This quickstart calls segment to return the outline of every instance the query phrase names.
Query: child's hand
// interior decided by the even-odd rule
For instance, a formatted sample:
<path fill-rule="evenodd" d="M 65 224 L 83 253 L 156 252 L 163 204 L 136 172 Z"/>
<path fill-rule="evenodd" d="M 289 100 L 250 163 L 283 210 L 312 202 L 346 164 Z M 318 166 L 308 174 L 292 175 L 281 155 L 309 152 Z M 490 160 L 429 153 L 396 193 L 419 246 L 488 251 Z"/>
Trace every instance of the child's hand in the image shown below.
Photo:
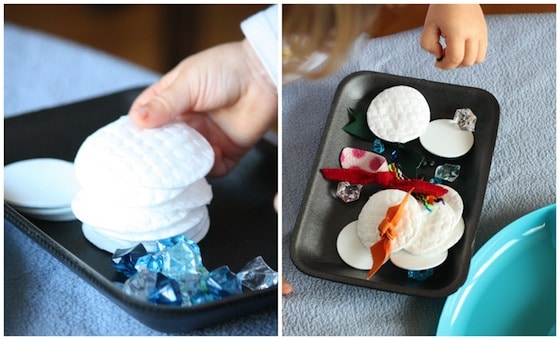
<path fill-rule="evenodd" d="M 215 156 L 215 163 L 210 175 L 215 176 L 225 175 L 236 165 L 239 160 L 263 135 L 277 117 L 277 90 L 262 64 L 248 42 L 245 40 L 241 42 L 225 44 L 201 52 L 185 59 L 156 83 L 144 90 L 133 103 L 129 112 L 131 120 L 139 127 L 150 128 L 161 126 L 179 117 L 203 134 L 214 148 Z"/>
<path fill-rule="evenodd" d="M 448 70 L 458 67 L 471 66 L 476 63 L 480 63 L 484 61 L 488 45 L 487 28 L 483 12 L 480 6 L 476 4 L 433 4 L 429 6 L 424 25 L 424 29 L 421 38 L 421 47 L 436 56 L 437 61 L 435 65 L 441 69 Z M 445 40 L 446 47 L 444 50 L 439 42 L 441 35 Z"/>

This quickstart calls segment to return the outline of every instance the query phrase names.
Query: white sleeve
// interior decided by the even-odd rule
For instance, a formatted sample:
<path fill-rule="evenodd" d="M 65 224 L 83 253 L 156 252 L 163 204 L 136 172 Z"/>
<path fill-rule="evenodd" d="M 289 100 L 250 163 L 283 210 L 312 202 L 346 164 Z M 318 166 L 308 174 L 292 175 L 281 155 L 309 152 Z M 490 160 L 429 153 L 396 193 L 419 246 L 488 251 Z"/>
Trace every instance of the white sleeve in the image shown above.
<path fill-rule="evenodd" d="M 241 28 L 244 35 L 255 51 L 277 88 L 278 88 L 279 69 L 279 43 L 278 20 L 278 6 L 274 5 L 264 10 L 257 13 L 245 20 L 241 24 Z"/>

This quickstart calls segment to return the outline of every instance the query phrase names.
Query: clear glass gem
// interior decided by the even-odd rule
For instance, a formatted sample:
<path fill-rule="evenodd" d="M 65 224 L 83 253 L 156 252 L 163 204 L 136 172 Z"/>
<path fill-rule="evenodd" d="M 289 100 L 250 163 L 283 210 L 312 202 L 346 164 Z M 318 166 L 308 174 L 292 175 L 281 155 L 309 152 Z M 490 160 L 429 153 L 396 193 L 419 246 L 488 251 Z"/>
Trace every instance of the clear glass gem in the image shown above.
<path fill-rule="evenodd" d="M 363 185 L 359 184 L 352 184 L 346 181 L 338 183 L 337 187 L 336 194 L 340 199 L 346 203 L 352 202 L 358 200 L 360 196 L 361 188 L 362 190 Z"/>
<path fill-rule="evenodd" d="M 112 257 L 112 262 L 114 267 L 117 271 L 121 272 L 128 277 L 130 277 L 136 273 L 137 271 L 135 267 L 137 260 L 148 253 L 142 244 L 138 244 L 138 245 L 132 248 L 124 249 L 117 249 Z"/>
<path fill-rule="evenodd" d="M 454 116 L 453 121 L 455 121 L 462 130 L 466 130 L 474 133 L 477 119 L 476 115 L 472 111 L 471 109 L 467 108 L 463 108 L 461 109 L 457 109 Z"/>
<path fill-rule="evenodd" d="M 156 284 L 157 274 L 153 272 L 146 270 L 142 270 L 137 272 L 125 281 L 122 288 L 125 294 L 132 296 L 144 301 L 148 301 L 150 296 L 153 292 L 155 288 Z"/>
<path fill-rule="evenodd" d="M 373 140 L 372 151 L 378 154 L 382 154 L 385 150 L 385 147 L 382 141 L 378 139 Z"/>
<path fill-rule="evenodd" d="M 423 281 L 427 279 L 432 276 L 434 272 L 434 268 L 428 268 L 430 269 L 420 270 L 408 270 L 407 275 L 408 278 L 419 281 Z"/>
<path fill-rule="evenodd" d="M 258 256 L 246 264 L 237 275 L 241 281 L 243 286 L 244 286 L 251 290 L 260 290 L 275 286 L 278 284 L 278 273 L 268 266 L 262 257 L 263 256 Z"/>
<path fill-rule="evenodd" d="M 442 179 L 440 180 L 451 182 L 455 181 L 458 177 L 460 173 L 461 166 L 452 164 L 451 164 L 446 163 L 437 167 L 436 166 L 434 177 L 437 178 Z"/>
<path fill-rule="evenodd" d="M 182 305 L 182 299 L 180 290 L 178 282 L 158 272 L 155 284 L 155 288 L 148 298 L 150 302 L 158 304 L 173 305 Z"/>

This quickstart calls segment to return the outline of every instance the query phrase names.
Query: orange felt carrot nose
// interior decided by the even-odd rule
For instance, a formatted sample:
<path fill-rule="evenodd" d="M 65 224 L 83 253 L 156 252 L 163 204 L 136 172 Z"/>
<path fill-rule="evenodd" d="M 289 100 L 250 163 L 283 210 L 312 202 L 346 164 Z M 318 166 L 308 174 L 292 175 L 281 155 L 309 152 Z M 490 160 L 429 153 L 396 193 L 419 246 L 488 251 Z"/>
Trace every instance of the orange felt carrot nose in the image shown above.
<path fill-rule="evenodd" d="M 397 236 L 395 229 L 401 218 L 404 207 L 406 204 L 410 195 L 414 188 L 412 188 L 405 196 L 399 205 L 392 206 L 388 208 L 386 215 L 383 221 L 379 224 L 378 228 L 381 239 L 370 247 L 373 263 L 372 267 L 368 274 L 367 279 L 368 280 L 379 270 L 390 254 L 391 248 L 391 241 Z"/>

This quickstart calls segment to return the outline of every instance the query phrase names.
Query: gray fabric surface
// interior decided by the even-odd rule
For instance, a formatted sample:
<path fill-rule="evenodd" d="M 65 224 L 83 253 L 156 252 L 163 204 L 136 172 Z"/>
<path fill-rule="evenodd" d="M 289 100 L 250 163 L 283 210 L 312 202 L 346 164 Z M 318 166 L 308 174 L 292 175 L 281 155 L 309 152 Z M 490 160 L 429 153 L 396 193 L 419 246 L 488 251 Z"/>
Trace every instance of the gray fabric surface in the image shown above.
<path fill-rule="evenodd" d="M 4 335 L 41 335 L 46 336 L 69 335 L 166 335 L 147 327 L 132 317 L 54 258 L 10 223 L 4 222 Z M 158 74 L 84 46 L 12 25 L 6 25 L 4 29 L 4 88 L 5 100 L 4 113 L 6 117 L 60 105 L 152 83 L 160 78 Z M 215 326 L 189 332 L 188 335 L 274 335 L 278 333 L 277 308 L 268 308 L 261 312 L 234 319 Z"/>
<path fill-rule="evenodd" d="M 282 241 L 283 275 L 294 287 L 293 293 L 282 300 L 282 327 L 284 335 L 435 335 L 445 298 L 423 298 L 353 286 L 311 277 L 299 271 L 290 260 L 289 251 L 290 239 L 333 97 L 339 82 L 347 75 L 355 71 L 368 70 L 485 89 L 496 97 L 501 107 L 500 123 L 484 202 L 475 244 L 475 252 L 504 226 L 535 209 L 555 203 L 556 165 L 555 125 L 556 121 L 556 14 L 525 14 L 488 16 L 489 48 L 486 61 L 482 65 L 451 71 L 441 71 L 433 66 L 434 58 L 419 47 L 421 29 L 417 29 L 377 39 L 360 41 L 348 63 L 336 75 L 317 81 L 298 80 L 283 87 L 282 155 L 283 233 Z"/>

